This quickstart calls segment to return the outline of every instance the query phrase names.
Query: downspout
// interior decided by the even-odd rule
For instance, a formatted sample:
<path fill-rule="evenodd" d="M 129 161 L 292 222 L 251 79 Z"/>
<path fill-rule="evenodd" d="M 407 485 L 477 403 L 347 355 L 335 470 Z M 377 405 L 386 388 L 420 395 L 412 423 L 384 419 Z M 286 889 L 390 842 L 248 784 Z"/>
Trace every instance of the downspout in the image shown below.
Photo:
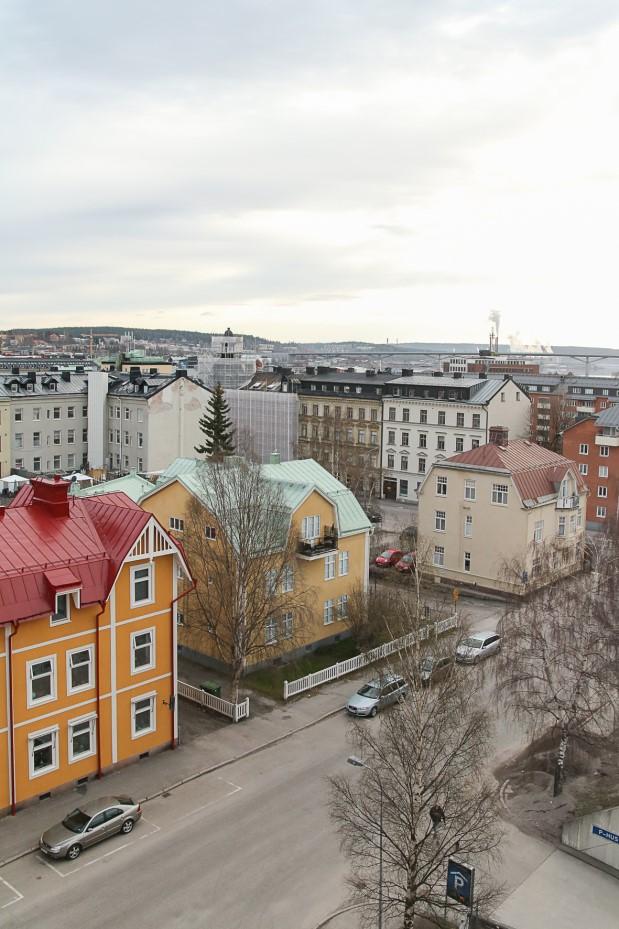
<path fill-rule="evenodd" d="M 97 779 L 102 779 L 101 742 L 101 676 L 100 645 L 100 618 L 105 610 L 105 602 L 99 600 L 100 609 L 96 616 L 96 698 L 97 714 L 96 737 L 97 761 Z"/>
<path fill-rule="evenodd" d="M 170 607 L 170 640 L 172 671 L 173 673 L 176 641 L 176 624 L 174 614 L 174 605 L 181 599 L 196 589 L 197 583 L 195 579 L 190 586 L 171 600 Z M 176 731 L 177 694 L 175 693 L 171 695 L 171 749 L 177 748 Z M 176 681 L 173 674 L 173 678 L 172 685 L 176 686 Z"/>
<path fill-rule="evenodd" d="M 9 741 L 11 761 L 10 766 L 10 770 L 11 782 L 10 787 L 11 815 L 16 815 L 16 800 L 15 767 L 14 732 L 13 680 L 12 669 L 12 639 L 17 630 L 18 622 L 12 624 L 12 630 L 8 637 L 7 653 L 6 658 L 8 662 L 9 702 Z"/>

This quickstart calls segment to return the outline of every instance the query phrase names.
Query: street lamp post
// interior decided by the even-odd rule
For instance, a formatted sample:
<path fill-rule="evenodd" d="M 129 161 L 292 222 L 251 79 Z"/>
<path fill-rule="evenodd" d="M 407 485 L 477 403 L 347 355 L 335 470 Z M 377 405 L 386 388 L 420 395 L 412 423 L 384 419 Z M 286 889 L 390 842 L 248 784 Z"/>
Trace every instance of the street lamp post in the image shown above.
<path fill-rule="evenodd" d="M 379 815 L 379 879 L 378 920 L 378 929 L 383 929 L 383 837 L 384 833 L 383 828 L 383 817 L 384 795 L 381 778 L 377 776 L 380 794 Z M 356 756 L 351 756 L 347 757 L 347 762 L 353 766 L 366 768 L 371 771 L 374 769 L 367 765 L 363 760 Z"/>

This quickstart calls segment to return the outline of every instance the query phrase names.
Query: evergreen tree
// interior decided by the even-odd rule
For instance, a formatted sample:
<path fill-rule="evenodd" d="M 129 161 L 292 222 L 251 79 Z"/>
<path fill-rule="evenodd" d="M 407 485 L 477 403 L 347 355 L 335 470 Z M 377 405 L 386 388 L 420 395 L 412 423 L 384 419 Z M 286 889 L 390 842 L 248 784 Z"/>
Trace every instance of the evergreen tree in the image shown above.
<path fill-rule="evenodd" d="M 195 450 L 199 453 L 214 457 L 220 457 L 232 454 L 235 449 L 233 442 L 234 431 L 229 416 L 229 408 L 224 396 L 224 390 L 219 382 L 209 400 L 205 414 L 200 418 L 199 423 L 200 428 L 205 437 L 204 443 L 200 446 L 196 446 Z"/>

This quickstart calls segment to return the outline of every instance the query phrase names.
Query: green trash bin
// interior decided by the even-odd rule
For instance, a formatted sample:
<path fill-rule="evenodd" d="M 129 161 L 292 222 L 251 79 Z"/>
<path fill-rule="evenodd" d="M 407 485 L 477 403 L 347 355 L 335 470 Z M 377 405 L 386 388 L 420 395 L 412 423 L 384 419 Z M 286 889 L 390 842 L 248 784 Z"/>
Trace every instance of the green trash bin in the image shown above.
<path fill-rule="evenodd" d="M 207 681 L 202 683 L 200 689 L 209 694 L 216 697 L 221 697 L 221 685 L 211 681 Z"/>

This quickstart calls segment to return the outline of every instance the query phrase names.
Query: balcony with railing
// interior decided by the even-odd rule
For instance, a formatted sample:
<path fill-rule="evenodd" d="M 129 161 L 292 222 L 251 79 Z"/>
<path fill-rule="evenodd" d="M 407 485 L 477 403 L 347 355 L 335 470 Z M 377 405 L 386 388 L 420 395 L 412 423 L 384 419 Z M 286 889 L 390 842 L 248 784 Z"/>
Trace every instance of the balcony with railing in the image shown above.
<path fill-rule="evenodd" d="M 313 539 L 306 539 L 300 538 L 298 541 L 297 552 L 300 557 L 308 560 L 321 557 L 333 551 L 337 551 L 338 545 L 338 532 L 335 526 L 325 527 L 321 536 Z"/>
<path fill-rule="evenodd" d="M 596 446 L 619 447 L 619 432 L 615 429 L 606 429 L 598 433 L 595 437 L 595 442 Z"/>
<path fill-rule="evenodd" d="M 573 495 L 571 496 L 559 496 L 557 500 L 556 509 L 577 509 L 580 504 L 580 499 L 578 495 Z"/>

